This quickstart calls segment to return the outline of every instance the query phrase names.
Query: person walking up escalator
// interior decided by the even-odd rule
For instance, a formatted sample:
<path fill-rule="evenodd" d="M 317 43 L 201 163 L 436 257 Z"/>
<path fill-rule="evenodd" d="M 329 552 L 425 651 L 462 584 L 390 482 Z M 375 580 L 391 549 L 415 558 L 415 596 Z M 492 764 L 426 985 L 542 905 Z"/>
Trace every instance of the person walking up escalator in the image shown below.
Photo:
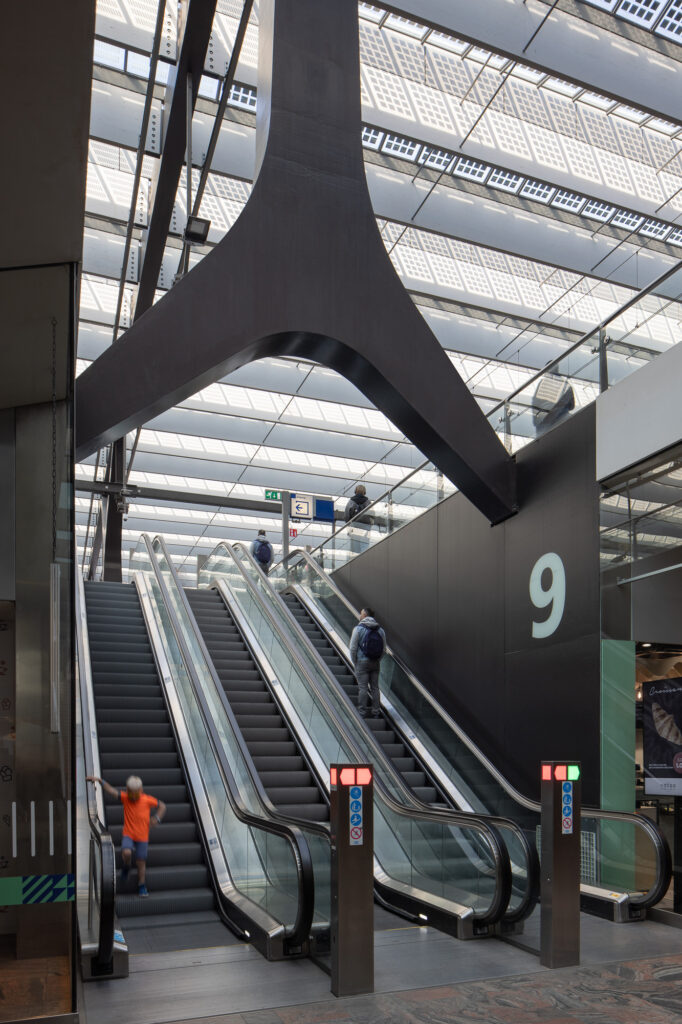
<path fill-rule="evenodd" d="M 379 679 L 380 663 L 385 649 L 386 641 L 385 632 L 376 620 L 372 609 L 366 608 L 361 611 L 358 624 L 353 630 L 350 643 L 350 655 L 358 685 L 358 711 L 363 718 L 380 716 L 380 700 Z"/>

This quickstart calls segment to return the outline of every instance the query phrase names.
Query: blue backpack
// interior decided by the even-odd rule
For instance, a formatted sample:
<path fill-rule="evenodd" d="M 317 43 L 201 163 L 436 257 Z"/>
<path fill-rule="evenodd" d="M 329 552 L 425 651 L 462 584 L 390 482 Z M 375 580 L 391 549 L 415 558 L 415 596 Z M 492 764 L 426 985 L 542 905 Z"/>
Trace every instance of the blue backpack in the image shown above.
<path fill-rule="evenodd" d="M 382 657 L 384 650 L 384 641 L 378 625 L 372 626 L 364 626 L 362 635 L 359 641 L 359 648 L 366 658 L 370 660 L 378 660 Z"/>
<path fill-rule="evenodd" d="M 256 560 L 262 564 L 266 565 L 271 561 L 272 555 L 272 549 L 270 543 L 266 540 L 259 540 L 255 553 Z"/>

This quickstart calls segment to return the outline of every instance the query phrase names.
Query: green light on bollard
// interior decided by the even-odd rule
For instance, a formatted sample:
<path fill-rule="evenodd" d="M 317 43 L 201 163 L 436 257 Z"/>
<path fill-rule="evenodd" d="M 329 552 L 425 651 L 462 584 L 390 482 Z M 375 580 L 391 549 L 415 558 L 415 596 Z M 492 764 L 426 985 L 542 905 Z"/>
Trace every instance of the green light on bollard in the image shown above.
<path fill-rule="evenodd" d="M 580 767 L 577 765 L 568 765 L 568 772 L 567 776 L 569 781 L 577 781 L 580 777 Z"/>

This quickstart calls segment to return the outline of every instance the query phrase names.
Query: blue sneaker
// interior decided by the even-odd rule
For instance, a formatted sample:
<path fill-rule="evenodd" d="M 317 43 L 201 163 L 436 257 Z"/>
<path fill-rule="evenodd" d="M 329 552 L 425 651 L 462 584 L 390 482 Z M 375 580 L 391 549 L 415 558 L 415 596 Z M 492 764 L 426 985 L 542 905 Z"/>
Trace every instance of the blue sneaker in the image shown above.
<path fill-rule="evenodd" d="M 149 892 L 146 886 L 143 884 L 138 886 L 138 895 L 144 898 L 149 897 Z"/>

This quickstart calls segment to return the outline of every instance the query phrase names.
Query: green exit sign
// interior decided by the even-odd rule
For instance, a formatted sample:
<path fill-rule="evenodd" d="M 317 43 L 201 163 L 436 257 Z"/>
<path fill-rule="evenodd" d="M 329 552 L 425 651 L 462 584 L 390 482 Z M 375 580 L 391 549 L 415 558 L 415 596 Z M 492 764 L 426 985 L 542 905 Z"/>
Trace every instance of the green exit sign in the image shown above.
<path fill-rule="evenodd" d="M 275 490 L 265 490 L 265 500 L 272 500 L 274 501 L 281 500 L 281 491 Z"/>

